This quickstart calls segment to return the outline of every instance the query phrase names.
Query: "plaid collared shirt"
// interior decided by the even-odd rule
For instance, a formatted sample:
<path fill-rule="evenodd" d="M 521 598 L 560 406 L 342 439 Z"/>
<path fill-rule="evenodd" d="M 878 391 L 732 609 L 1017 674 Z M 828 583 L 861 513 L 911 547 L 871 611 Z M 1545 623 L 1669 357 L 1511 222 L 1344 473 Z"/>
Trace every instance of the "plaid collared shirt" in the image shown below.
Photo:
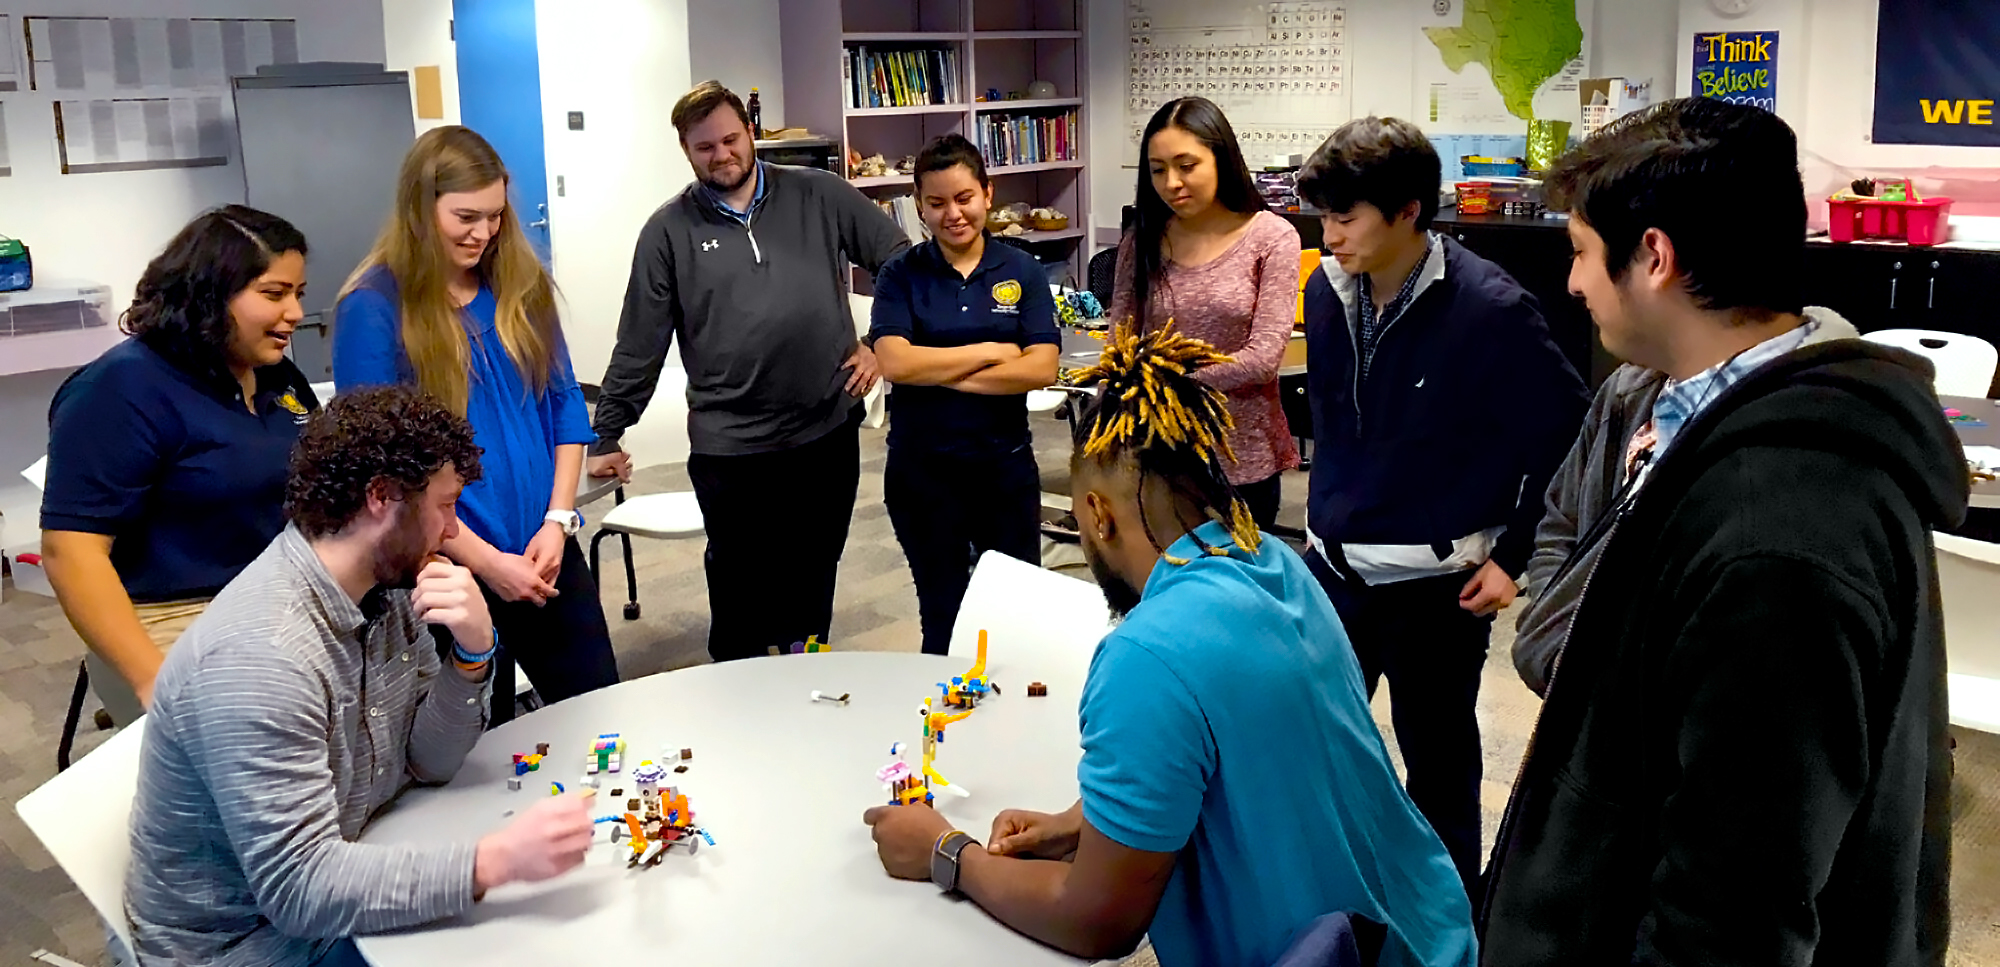
<path fill-rule="evenodd" d="M 1821 328 L 1818 320 L 1808 315 L 1804 324 L 1756 345 L 1684 381 L 1670 381 L 1654 403 L 1651 426 L 1656 437 L 1655 452 L 1663 457 L 1682 429 L 1733 384 L 1768 362 L 1802 347 Z"/>
<path fill-rule="evenodd" d="M 1413 268 L 1396 295 L 1378 316 L 1372 294 L 1372 280 L 1366 272 L 1356 276 L 1358 298 L 1357 317 L 1361 357 L 1359 361 L 1361 379 L 1366 380 L 1381 333 L 1405 310 L 1412 299 L 1430 259 L 1436 255 L 1437 247 L 1435 234 L 1426 233 L 1426 251 L 1424 256 Z"/>

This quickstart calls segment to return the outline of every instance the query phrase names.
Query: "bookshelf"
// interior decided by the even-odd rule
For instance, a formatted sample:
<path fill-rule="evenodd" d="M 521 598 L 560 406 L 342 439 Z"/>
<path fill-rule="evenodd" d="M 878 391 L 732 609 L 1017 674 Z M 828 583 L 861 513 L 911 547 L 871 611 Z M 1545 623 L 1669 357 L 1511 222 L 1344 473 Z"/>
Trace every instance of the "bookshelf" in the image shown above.
<path fill-rule="evenodd" d="M 1090 214 L 1085 148 L 1090 112 L 1085 41 L 1087 0 L 780 0 L 787 122 L 835 140 L 839 172 L 850 149 L 863 157 L 880 154 L 893 165 L 939 135 L 957 133 L 980 144 L 980 134 L 1009 119 L 1027 121 L 1014 131 L 1056 131 L 1033 122 L 1074 117 L 1061 139 L 1033 133 L 1027 141 L 1050 159 L 1010 165 L 988 153 L 996 207 L 1018 202 L 1058 209 L 1072 218 L 1068 229 L 1019 236 L 1049 268 L 1052 281 L 1082 281 Z M 868 53 L 950 51 L 956 70 L 949 87 L 964 100 L 890 107 L 854 105 L 854 52 L 865 48 Z M 849 180 L 878 202 L 912 193 L 910 176 L 893 174 Z M 1047 81 L 1056 89 L 1054 97 L 1024 99 L 1033 81 Z M 1000 92 L 1001 100 L 978 100 L 990 89 Z M 866 277 L 858 273 L 857 286 L 866 289 Z"/>

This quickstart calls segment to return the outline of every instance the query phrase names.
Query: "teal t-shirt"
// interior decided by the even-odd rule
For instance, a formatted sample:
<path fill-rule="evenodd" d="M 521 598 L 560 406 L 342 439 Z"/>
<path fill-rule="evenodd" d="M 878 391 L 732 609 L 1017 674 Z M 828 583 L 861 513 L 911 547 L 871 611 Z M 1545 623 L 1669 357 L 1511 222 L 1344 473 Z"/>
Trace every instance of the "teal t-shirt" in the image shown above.
<path fill-rule="evenodd" d="M 1442 843 L 1409 799 L 1394 772 L 1366 701 L 1357 662 L 1334 609 L 1297 554 L 1269 537 L 1255 556 L 1234 547 L 1224 527 L 1211 521 L 1167 550 L 1181 565 L 1162 559 L 1150 576 L 1141 602 L 1097 648 L 1082 698 L 1080 783 L 1084 816 L 1095 829 L 1131 849 L 1181 853 L 1149 932 L 1164 967 L 1272 964 L 1316 917 L 1333 911 L 1358 914 L 1389 926 L 1380 964 L 1469 967 L 1477 960 L 1469 903 Z M 1232 550 L 1227 556 L 1208 555 L 1196 540 Z"/>

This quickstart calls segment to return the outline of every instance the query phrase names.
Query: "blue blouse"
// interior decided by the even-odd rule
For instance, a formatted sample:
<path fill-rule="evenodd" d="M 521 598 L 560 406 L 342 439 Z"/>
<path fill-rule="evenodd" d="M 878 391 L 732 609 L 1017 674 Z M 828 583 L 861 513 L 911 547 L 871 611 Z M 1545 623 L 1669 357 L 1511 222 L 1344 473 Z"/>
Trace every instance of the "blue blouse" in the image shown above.
<path fill-rule="evenodd" d="M 470 348 L 468 418 L 482 452 L 483 478 L 467 486 L 459 502 L 460 519 L 474 532 L 503 552 L 521 554 L 542 524 L 554 485 L 556 446 L 591 443 L 594 439 L 581 390 L 561 341 L 546 392 L 536 398 L 496 333 L 497 298 L 484 285 L 462 313 Z M 379 266 L 338 304 L 333 328 L 333 368 L 337 394 L 369 385 L 416 384 L 415 376 L 401 341 L 400 301 L 393 276 Z"/>

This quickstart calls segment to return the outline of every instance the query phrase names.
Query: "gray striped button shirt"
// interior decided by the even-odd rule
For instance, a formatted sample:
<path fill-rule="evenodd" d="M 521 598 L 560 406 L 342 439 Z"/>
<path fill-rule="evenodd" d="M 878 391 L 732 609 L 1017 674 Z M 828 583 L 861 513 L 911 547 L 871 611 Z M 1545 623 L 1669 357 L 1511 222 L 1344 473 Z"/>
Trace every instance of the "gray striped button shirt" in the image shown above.
<path fill-rule="evenodd" d="M 371 846 L 354 842 L 371 815 L 410 782 L 435 783 L 451 779 L 482 732 L 488 692 L 440 663 L 428 630 L 414 618 L 407 591 L 373 593 L 367 614 L 339 587 L 300 532 L 290 526 L 222 592 L 172 649 L 155 682 L 131 826 L 132 863 L 126 880 L 126 903 L 141 964 L 307 965 L 342 937 L 414 925 L 463 912 L 473 901 L 473 843 Z"/>

